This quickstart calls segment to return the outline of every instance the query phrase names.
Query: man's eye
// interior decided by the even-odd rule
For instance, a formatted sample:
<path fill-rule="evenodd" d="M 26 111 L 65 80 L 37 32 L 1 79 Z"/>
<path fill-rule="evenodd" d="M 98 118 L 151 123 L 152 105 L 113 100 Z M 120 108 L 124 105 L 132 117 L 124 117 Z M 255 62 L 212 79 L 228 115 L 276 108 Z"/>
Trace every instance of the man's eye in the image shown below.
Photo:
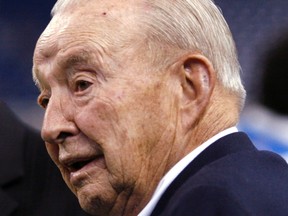
<path fill-rule="evenodd" d="M 44 109 L 48 106 L 49 100 L 49 98 L 43 98 L 39 100 L 39 102 L 40 106 L 44 108 Z"/>
<path fill-rule="evenodd" d="M 92 83 L 87 81 L 81 80 L 79 81 L 77 81 L 75 86 L 75 90 L 76 92 L 80 92 L 85 90 L 91 86 L 92 84 Z"/>

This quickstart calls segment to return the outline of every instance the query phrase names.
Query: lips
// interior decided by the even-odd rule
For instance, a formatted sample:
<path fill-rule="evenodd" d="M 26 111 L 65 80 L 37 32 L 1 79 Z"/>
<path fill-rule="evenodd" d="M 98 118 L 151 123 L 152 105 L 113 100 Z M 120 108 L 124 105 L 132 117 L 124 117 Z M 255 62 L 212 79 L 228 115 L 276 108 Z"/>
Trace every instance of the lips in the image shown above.
<path fill-rule="evenodd" d="M 93 161 L 95 159 L 96 159 L 95 157 L 94 159 L 90 159 L 81 161 L 79 161 L 72 163 L 69 165 L 68 166 L 69 171 L 71 172 L 75 172 L 79 170 L 89 163 Z"/>
<path fill-rule="evenodd" d="M 98 155 L 96 156 L 78 157 L 69 157 L 71 158 L 62 159 L 61 163 L 71 172 L 76 172 L 80 170 L 84 167 L 91 163 L 91 162 L 99 160 L 99 159 L 105 157 L 102 155 Z"/>

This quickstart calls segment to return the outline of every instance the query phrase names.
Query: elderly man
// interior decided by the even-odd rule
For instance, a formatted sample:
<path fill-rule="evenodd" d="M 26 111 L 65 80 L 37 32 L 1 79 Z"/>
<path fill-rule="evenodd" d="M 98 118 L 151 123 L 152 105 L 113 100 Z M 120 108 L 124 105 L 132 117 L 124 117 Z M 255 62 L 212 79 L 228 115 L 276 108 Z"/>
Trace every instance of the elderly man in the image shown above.
<path fill-rule="evenodd" d="M 42 131 L 42 136 L 46 143 L 48 153 L 59 168 L 66 183 L 77 196 L 82 208 L 93 215 L 257 215 L 288 215 L 288 168 L 286 162 L 280 157 L 272 153 L 258 151 L 252 144 L 244 133 L 237 132 L 236 126 L 246 95 L 239 76 L 239 66 L 233 40 L 227 24 L 218 9 L 211 0 L 108 0 L 58 0 L 52 11 L 52 20 L 38 41 L 35 49 L 33 75 L 41 92 L 37 102 L 46 109 Z"/>

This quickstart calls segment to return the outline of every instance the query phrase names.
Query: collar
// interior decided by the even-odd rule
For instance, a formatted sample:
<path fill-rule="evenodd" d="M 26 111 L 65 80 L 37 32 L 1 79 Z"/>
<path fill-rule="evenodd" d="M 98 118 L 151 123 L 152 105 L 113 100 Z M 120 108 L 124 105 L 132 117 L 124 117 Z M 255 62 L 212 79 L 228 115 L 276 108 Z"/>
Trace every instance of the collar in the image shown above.
<path fill-rule="evenodd" d="M 215 135 L 199 146 L 183 158 L 169 170 L 161 180 L 158 185 L 151 199 L 145 207 L 139 214 L 138 216 L 149 216 L 152 212 L 161 197 L 165 191 L 168 187 L 179 174 L 184 170 L 186 166 L 190 163 L 203 151 L 209 146 L 221 138 L 229 134 L 234 133 L 239 131 L 236 127 L 231 127 Z"/>

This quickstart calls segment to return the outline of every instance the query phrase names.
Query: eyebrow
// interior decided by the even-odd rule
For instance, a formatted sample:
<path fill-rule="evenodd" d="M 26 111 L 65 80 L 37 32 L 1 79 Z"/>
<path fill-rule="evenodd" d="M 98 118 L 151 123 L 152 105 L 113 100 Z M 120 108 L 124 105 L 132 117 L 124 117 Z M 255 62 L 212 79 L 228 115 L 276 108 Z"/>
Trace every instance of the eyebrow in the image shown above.
<path fill-rule="evenodd" d="M 90 58 L 89 52 L 86 50 L 81 50 L 76 53 L 70 55 L 64 56 L 59 59 L 56 64 L 61 68 L 65 70 L 68 70 L 79 65 L 87 64 L 89 62 Z M 40 71 L 35 67 L 33 67 L 33 79 L 35 84 L 40 91 L 43 90 L 43 87 L 39 78 Z"/>
<path fill-rule="evenodd" d="M 57 63 L 60 68 L 67 69 L 75 67 L 78 65 L 84 64 L 89 62 L 90 56 L 88 52 L 83 50 L 79 52 L 78 52 L 75 54 L 70 55 L 59 59 Z"/>

